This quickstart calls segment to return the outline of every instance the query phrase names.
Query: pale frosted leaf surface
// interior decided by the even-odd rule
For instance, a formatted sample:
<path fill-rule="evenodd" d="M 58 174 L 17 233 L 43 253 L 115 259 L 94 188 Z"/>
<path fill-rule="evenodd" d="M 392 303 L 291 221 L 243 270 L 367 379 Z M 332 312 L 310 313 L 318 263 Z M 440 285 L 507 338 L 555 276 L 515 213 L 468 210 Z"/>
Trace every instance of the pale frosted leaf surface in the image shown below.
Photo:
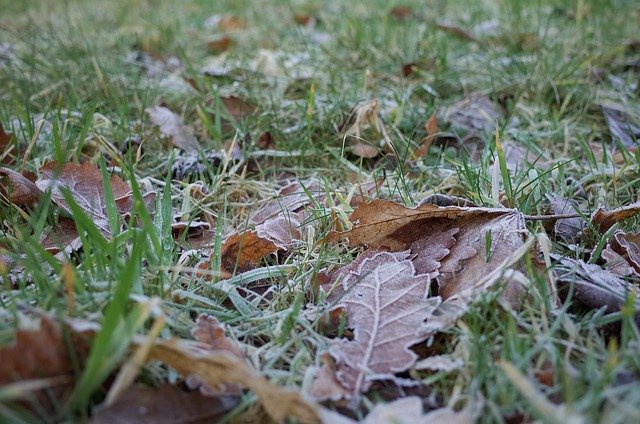
<path fill-rule="evenodd" d="M 358 271 L 360 279 L 344 293 L 338 305 L 345 308 L 347 315 L 347 327 L 354 329 L 354 340 L 342 339 L 335 341 L 329 351 L 336 361 L 336 376 L 343 386 L 350 389 L 356 395 L 370 387 L 371 379 L 382 378 L 407 369 L 416 361 L 416 354 L 408 348 L 426 338 L 419 325 L 429 318 L 440 302 L 439 298 L 426 299 L 429 282 L 428 276 L 422 275 L 416 276 L 413 264 L 409 260 L 399 261 L 391 254 L 383 252 L 363 262 Z"/>
<path fill-rule="evenodd" d="M 160 132 L 164 135 L 171 138 L 172 143 L 177 147 L 187 152 L 197 152 L 198 148 L 198 144 L 194 134 L 193 128 L 184 124 L 182 118 L 167 108 L 160 106 L 152 106 L 145 109 L 153 124 L 159 127 Z"/>

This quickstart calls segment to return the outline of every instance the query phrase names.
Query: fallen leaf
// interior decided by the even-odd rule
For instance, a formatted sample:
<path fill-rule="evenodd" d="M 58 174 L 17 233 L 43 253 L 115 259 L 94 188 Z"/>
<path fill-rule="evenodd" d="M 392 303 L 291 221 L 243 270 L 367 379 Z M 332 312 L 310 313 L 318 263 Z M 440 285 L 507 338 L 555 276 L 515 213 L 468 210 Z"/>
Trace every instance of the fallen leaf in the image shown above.
<path fill-rule="evenodd" d="M 230 32 L 242 30 L 246 29 L 246 24 L 243 19 L 239 17 L 234 15 L 227 14 L 225 15 L 216 15 L 212 16 L 205 21 L 205 26 L 210 29 L 217 29 L 224 32 Z"/>
<path fill-rule="evenodd" d="M 237 406 L 240 397 L 234 396 L 222 396 L 214 398 L 205 396 L 197 392 L 187 392 L 175 386 L 164 384 L 157 388 L 147 387 L 139 385 L 133 386 L 126 390 L 112 405 L 98 409 L 91 419 L 91 424 L 124 424 L 128 423 L 153 424 L 174 424 L 179 423 L 204 424 L 219 421 L 227 413 Z"/>
<path fill-rule="evenodd" d="M 348 237 L 350 246 L 386 247 L 392 251 L 411 249 L 412 257 L 418 271 L 434 275 L 436 263 L 440 262 L 437 272 L 439 295 L 446 299 L 473 289 L 478 281 L 489 274 L 524 243 L 523 235 L 526 231 L 524 219 L 521 213 L 514 209 L 466 208 L 452 206 L 442 207 L 427 203 L 414 208 L 409 208 L 394 202 L 379 199 L 357 207 L 349 219 L 354 225 L 350 231 L 330 234 L 329 239 L 334 241 Z M 516 303 L 520 294 L 519 287 L 508 284 L 503 295 L 506 300 Z"/>
<path fill-rule="evenodd" d="M 487 97 L 479 93 L 475 93 L 451 106 L 445 111 L 444 120 L 454 128 L 463 132 L 470 136 L 477 136 L 483 133 L 490 133 L 495 131 L 496 123 L 501 117 L 493 102 Z"/>
<path fill-rule="evenodd" d="M 408 252 L 397 254 L 381 252 L 361 262 L 360 267 L 351 275 L 353 284 L 347 287 L 336 306 L 344 308 L 347 314 L 347 327 L 354 329 L 354 340 L 340 339 L 332 343 L 329 352 L 336 361 L 336 378 L 355 398 L 368 389 L 374 380 L 392 378 L 393 374 L 404 371 L 412 366 L 418 356 L 409 347 L 425 339 L 430 334 L 422 331 L 421 324 L 431 316 L 440 303 L 440 298 L 427 298 L 430 280 L 427 275 L 416 275 L 414 266 L 408 258 Z"/>
<path fill-rule="evenodd" d="M 0 122 L 0 163 L 9 164 L 12 159 L 9 155 L 5 156 L 5 152 L 8 148 L 10 146 L 13 135 L 10 133 L 5 132 L 4 128 Z"/>
<path fill-rule="evenodd" d="M 435 113 L 430 116 L 430 117 L 425 124 L 425 129 L 428 135 L 422 140 L 421 144 L 415 153 L 417 158 L 421 158 L 425 156 L 434 140 L 438 131 L 438 126 L 437 117 Z"/>
<path fill-rule="evenodd" d="M 395 6 L 390 10 L 389 15 L 399 20 L 406 20 L 412 17 L 413 15 L 413 11 L 410 7 L 406 6 Z"/>
<path fill-rule="evenodd" d="M 472 424 L 475 420 L 470 407 L 466 407 L 459 411 L 446 407 L 434 410 L 425 414 L 423 411 L 423 402 L 421 398 L 415 396 L 411 396 L 393 401 L 389 403 L 376 405 L 361 423 L 366 424 L 381 424 L 385 423 L 404 424 Z M 325 408 L 320 408 L 320 416 L 323 424 L 353 424 L 358 422 Z"/>
<path fill-rule="evenodd" d="M 254 114 L 257 110 L 257 106 L 240 97 L 236 96 L 227 96 L 223 97 L 219 97 L 224 106 L 227 110 L 229 114 L 234 120 L 239 121 L 245 118 Z"/>
<path fill-rule="evenodd" d="M 220 52 L 228 50 L 234 43 L 234 42 L 230 37 L 226 36 L 216 37 L 208 40 L 207 45 L 208 49 L 214 52 Z"/>
<path fill-rule="evenodd" d="M 69 248 L 76 251 L 80 246 L 81 242 L 76 226 L 73 220 L 65 217 L 59 217 L 57 224 L 53 227 L 40 238 L 40 245 L 48 252 L 54 255 Z"/>
<path fill-rule="evenodd" d="M 589 308 L 596 309 L 604 307 L 605 313 L 619 312 L 623 306 L 628 295 L 635 296 L 636 322 L 640 323 L 640 291 L 634 290 L 632 285 L 613 273 L 594 264 L 590 264 L 583 261 L 564 257 L 556 257 L 554 272 L 560 293 L 566 293 L 571 286 L 574 290 L 573 298 L 581 304 Z"/>
<path fill-rule="evenodd" d="M 167 108 L 162 106 L 152 106 L 145 109 L 145 111 L 149 116 L 153 124 L 159 127 L 160 132 L 166 137 L 170 137 L 173 144 L 184 151 L 190 153 L 198 151 L 198 143 L 195 137 L 193 128 L 184 124 L 183 119 Z"/>
<path fill-rule="evenodd" d="M 462 40 L 469 41 L 478 41 L 476 37 L 472 35 L 467 31 L 458 26 L 452 24 L 446 23 L 436 23 L 436 28 L 442 31 L 452 35 Z"/>
<path fill-rule="evenodd" d="M 253 230 L 249 230 L 241 233 L 236 233 L 227 238 L 223 243 L 221 249 L 221 268 L 225 271 L 230 273 L 247 271 L 255 267 L 261 259 L 270 254 L 276 253 L 280 248 L 272 241 L 261 237 Z"/>
<path fill-rule="evenodd" d="M 617 107 L 601 105 L 601 107 L 610 132 L 612 139 L 620 141 L 622 145 L 630 151 L 635 152 L 640 141 L 640 127 L 634 121 L 629 114 Z"/>
<path fill-rule="evenodd" d="M 308 393 L 317 401 L 324 401 L 328 400 L 337 401 L 349 397 L 350 392 L 342 386 L 336 377 L 335 362 L 327 352 L 325 352 L 320 356 L 324 366 L 315 369 L 313 376 L 313 380 Z"/>
<path fill-rule="evenodd" d="M 276 148 L 276 144 L 271 132 L 267 131 L 262 133 L 255 143 L 258 148 L 263 149 L 272 150 Z"/>
<path fill-rule="evenodd" d="M 601 233 L 605 233 L 609 229 L 615 224 L 629 218 L 634 216 L 640 212 L 640 202 L 636 202 L 636 203 L 608 211 L 601 207 L 596 210 L 592 215 L 590 219 L 592 225 L 596 227 Z"/>
<path fill-rule="evenodd" d="M 4 180 L 9 182 L 9 190 L 5 184 L 0 188 L 0 192 L 2 192 L 9 196 L 9 200 L 14 204 L 20 206 L 31 206 L 40 198 L 43 193 L 38 187 L 38 186 L 23 175 L 10 169 L 2 167 L 4 168 L 0 168 L 0 176 L 4 176 Z"/>
<path fill-rule="evenodd" d="M 71 214 L 71 210 L 62 193 L 62 188 L 65 187 L 69 189 L 73 198 L 83 211 L 89 215 L 98 228 L 106 234 L 110 233 L 106 202 L 103 186 L 101 171 L 94 165 L 87 163 L 79 165 L 71 163 L 60 165 L 56 162 L 50 162 L 39 169 L 40 177 L 35 184 L 42 191 L 51 190 L 51 198 L 54 203 L 69 214 Z M 130 188 L 118 175 L 112 174 L 110 178 L 110 182 L 117 207 L 120 213 L 124 214 L 130 210 L 132 204 Z"/>
<path fill-rule="evenodd" d="M 249 223 L 255 225 L 265 222 L 266 220 L 280 215 L 287 216 L 293 213 L 301 212 L 303 210 L 314 202 L 323 203 L 325 195 L 318 181 L 313 179 L 302 182 L 294 181 L 287 184 L 278 190 L 275 196 L 259 207 L 249 216 Z"/>
<path fill-rule="evenodd" d="M 362 143 L 355 143 L 350 146 L 349 149 L 354 155 L 361 158 L 370 159 L 378 157 L 382 153 L 379 149 L 374 146 L 370 144 Z"/>
<path fill-rule="evenodd" d="M 425 370 L 446 372 L 450 372 L 459 369 L 463 367 L 464 363 L 461 358 L 454 358 L 449 355 L 437 355 L 425 358 L 417 362 L 414 367 L 417 370 Z"/>
<path fill-rule="evenodd" d="M 176 339 L 157 342 L 151 347 L 147 361 L 158 360 L 173 368 L 183 376 L 194 374 L 198 375 L 202 380 L 213 387 L 221 383 L 230 384 L 237 384 L 250 389 L 257 395 L 266 411 L 275 422 L 284 422 L 287 417 L 292 417 L 303 423 L 316 423 L 320 420 L 315 406 L 303 399 L 299 393 L 281 388 L 269 382 L 256 371 L 252 369 L 241 360 L 227 353 L 210 351 L 207 346 L 200 343 Z"/>
<path fill-rule="evenodd" d="M 301 226 L 302 217 L 294 213 L 292 213 L 287 216 L 283 215 L 268 219 L 263 223 L 256 226 L 256 233 L 259 237 L 272 242 L 281 250 L 286 250 L 297 240 L 301 239 L 300 225 Z"/>
<path fill-rule="evenodd" d="M 603 258 L 607 261 L 607 268 L 620 275 L 640 275 L 640 233 L 625 233 L 621 231 L 617 231 L 613 235 L 608 244 L 601 254 Z"/>
<path fill-rule="evenodd" d="M 293 17 L 294 21 L 299 25 L 306 27 L 313 27 L 316 23 L 317 20 L 316 17 L 308 14 L 294 14 Z"/>
<path fill-rule="evenodd" d="M 585 221 L 581 217 L 559 219 L 555 222 L 554 229 L 554 234 L 568 242 L 575 242 L 578 238 L 579 235 L 586 226 Z M 577 202 L 565 198 L 556 194 L 548 195 L 551 211 L 554 214 L 572 214 L 579 210 Z"/>

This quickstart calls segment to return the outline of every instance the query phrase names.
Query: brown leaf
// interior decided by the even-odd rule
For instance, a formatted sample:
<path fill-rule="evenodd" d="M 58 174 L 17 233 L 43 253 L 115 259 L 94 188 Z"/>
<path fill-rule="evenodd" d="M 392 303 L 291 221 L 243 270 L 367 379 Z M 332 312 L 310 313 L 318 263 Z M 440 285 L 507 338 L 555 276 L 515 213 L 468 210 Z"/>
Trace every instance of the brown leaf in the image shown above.
<path fill-rule="evenodd" d="M 144 109 L 149 116 L 152 123 L 159 127 L 160 132 L 165 136 L 170 137 L 173 144 L 179 148 L 186 152 L 198 152 L 198 143 L 195 137 L 193 128 L 184 124 L 183 119 L 167 108 L 162 106 L 152 106 Z"/>
<path fill-rule="evenodd" d="M 209 346 L 212 351 L 227 352 L 236 357 L 241 359 L 245 358 L 244 350 L 240 347 L 239 343 L 229 338 L 225 334 L 225 326 L 219 322 L 216 318 L 210 315 L 202 314 L 197 318 L 195 327 L 192 330 L 192 334 L 197 341 Z M 205 383 L 197 376 L 193 375 L 186 378 L 185 383 L 191 389 L 197 389 L 206 396 L 231 395 L 238 395 L 242 394 L 241 387 L 237 385 L 220 385 L 214 388 Z"/>
<path fill-rule="evenodd" d="M 225 351 L 241 359 L 245 357 L 245 352 L 240 346 L 238 342 L 231 339 L 225 335 L 225 326 L 216 319 L 213 315 L 202 314 L 197 318 L 195 326 L 192 330 L 192 334 L 196 340 L 207 345 L 209 345 L 212 350 Z"/>
<path fill-rule="evenodd" d="M 367 390 L 373 380 L 389 378 L 394 374 L 409 369 L 418 356 L 409 347 L 425 339 L 429 334 L 422 331 L 421 324 L 431 316 L 440 303 L 440 298 L 427 299 L 430 279 L 425 275 L 416 275 L 413 264 L 408 260 L 399 260 L 398 255 L 382 252 L 364 261 L 357 271 L 352 274 L 356 281 L 344 293 L 336 307 L 344 307 L 347 314 L 347 327 L 354 329 L 354 340 L 341 339 L 334 342 L 328 352 L 336 359 L 336 378 L 354 397 Z"/>
<path fill-rule="evenodd" d="M 603 105 L 601 107 L 609 129 L 612 139 L 620 141 L 621 144 L 630 151 L 635 152 L 640 141 L 640 128 L 630 115 L 617 107 Z"/>
<path fill-rule="evenodd" d="M 605 249 L 602 253 L 602 257 L 607 261 L 607 268 L 617 268 L 618 273 L 612 269 L 612 271 L 621 275 L 640 275 L 640 233 L 625 233 L 621 231 L 617 231 L 613 236 Z M 620 271 L 621 267 L 624 271 Z"/>
<path fill-rule="evenodd" d="M 277 422 L 284 422 L 287 417 L 292 417 L 303 423 L 317 423 L 319 420 L 315 406 L 304 400 L 299 393 L 286 390 L 270 383 L 257 372 L 247 366 L 245 362 L 227 353 L 211 352 L 204 344 L 175 339 L 157 342 L 150 350 L 148 360 L 158 360 L 173 368 L 182 375 L 196 374 L 209 385 L 215 387 L 221 383 L 230 384 L 237 384 L 253 390 L 272 419 Z"/>
<path fill-rule="evenodd" d="M 6 133 L 0 121 L 0 163 L 6 164 L 10 163 L 12 158 L 9 156 L 4 156 L 5 152 L 8 148 L 10 146 L 13 135 L 10 133 Z"/>
<path fill-rule="evenodd" d="M 256 226 L 256 234 L 263 239 L 272 241 L 279 249 L 286 250 L 293 244 L 294 240 L 300 240 L 301 238 L 300 226 L 301 226 L 302 217 L 294 213 L 287 216 L 278 216 L 267 220 L 263 223 Z"/>
<path fill-rule="evenodd" d="M 313 381 L 310 388 L 309 393 L 315 400 L 320 401 L 332 400 L 337 401 L 349 397 L 350 393 L 344 388 L 336 378 L 335 369 L 335 362 L 327 352 L 326 352 L 321 355 L 321 359 L 324 365 L 320 368 L 316 369 L 313 375 Z"/>
<path fill-rule="evenodd" d="M 313 27 L 317 21 L 316 17 L 308 14 L 294 14 L 293 17 L 294 21 L 299 25 L 306 27 Z"/>
<path fill-rule="evenodd" d="M 490 98 L 478 93 L 475 93 L 449 107 L 445 113 L 444 120 L 454 128 L 463 132 L 471 136 L 476 136 L 485 133 L 495 132 L 496 122 L 501 116 Z"/>
<path fill-rule="evenodd" d="M 91 420 L 91 424 L 125 424 L 129 423 L 152 424 L 174 424 L 178 423 L 205 424 L 219 421 L 227 413 L 237 406 L 239 398 L 235 396 L 206 397 L 198 392 L 186 392 L 175 386 L 164 384 L 158 388 L 154 388 L 137 385 L 129 388 L 118 399 L 114 404 L 98 410 Z"/>
<path fill-rule="evenodd" d="M 442 207 L 431 204 L 423 204 L 413 209 L 387 200 L 375 200 L 370 203 L 358 206 L 349 218 L 354 225 L 350 231 L 330 235 L 329 239 L 334 241 L 348 236 L 350 246 L 368 246 L 374 248 L 384 246 L 395 252 L 410 248 L 413 261 L 420 266 L 419 272 L 431 273 L 438 260 L 442 256 L 438 270 L 439 294 L 445 299 L 473 288 L 475 283 L 495 269 L 516 250 L 523 245 L 524 218 L 518 211 L 510 209 L 466 208 L 452 206 Z M 519 295 L 517 288 L 508 286 L 504 295 L 507 300 L 515 302 Z M 490 239 L 491 243 L 487 253 L 487 243 Z M 451 242 L 454 237 L 455 245 Z"/>
<path fill-rule="evenodd" d="M 601 233 L 605 233 L 609 229 L 615 224 L 629 218 L 634 216 L 640 212 L 640 202 L 637 202 L 630 205 L 607 211 L 602 207 L 597 209 L 592 215 L 590 221 Z"/>
<path fill-rule="evenodd" d="M 234 43 L 233 39 L 227 36 L 216 37 L 211 39 L 207 42 L 207 46 L 210 51 L 215 52 L 222 52 L 228 50 Z"/>
<path fill-rule="evenodd" d="M 9 181 L 10 189 L 8 189 L 4 184 L 0 187 L 0 191 L 9 195 L 9 200 L 14 204 L 21 206 L 31 206 L 38 200 L 43 193 L 35 184 L 22 174 L 7 168 L 0 168 L 0 176 L 4 176 L 5 181 Z"/>
<path fill-rule="evenodd" d="M 348 149 L 356 156 L 362 158 L 369 159 L 378 157 L 382 152 L 377 148 L 371 144 L 361 143 L 358 142 L 351 145 Z"/>
<path fill-rule="evenodd" d="M 574 287 L 574 299 L 586 307 L 596 309 L 603 307 L 607 313 L 620 311 L 628 294 L 635 297 L 636 316 L 636 321 L 640 323 L 640 292 L 632 289 L 632 285 L 611 272 L 602 268 L 598 265 L 585 263 L 584 261 L 564 257 L 559 258 L 554 270 L 558 287 L 562 291 L 566 291 L 570 286 Z"/>
<path fill-rule="evenodd" d="M 390 10 L 389 15 L 399 20 L 406 20 L 410 18 L 414 15 L 413 11 L 410 7 L 406 6 L 395 6 Z"/>
<path fill-rule="evenodd" d="M 452 24 L 446 23 L 438 23 L 435 27 L 462 40 L 469 41 L 478 41 L 476 37 L 472 35 L 467 31 L 460 27 Z"/>
<path fill-rule="evenodd" d="M 241 233 L 236 233 L 227 238 L 223 243 L 221 249 L 221 269 L 233 274 L 233 271 L 242 272 L 252 269 L 256 266 L 261 259 L 270 254 L 276 253 L 279 249 L 277 245 L 272 241 L 261 237 L 253 230 L 249 230 Z"/>
<path fill-rule="evenodd" d="M 37 187 L 43 191 L 51 190 L 51 201 L 71 215 L 71 210 L 64 197 L 61 189 L 65 187 L 69 189 L 74 199 L 82 209 L 86 213 L 92 218 L 97 227 L 101 229 L 105 234 L 109 234 L 109 224 L 107 215 L 106 202 L 103 186 L 101 171 L 94 165 L 86 163 L 80 165 L 69 163 L 60 166 L 55 162 L 51 162 L 39 168 L 40 177 L 36 182 Z M 128 185 L 116 174 L 111 174 L 110 182 L 117 207 L 122 214 L 131 208 L 131 191 Z"/>
<path fill-rule="evenodd" d="M 585 221 L 581 217 L 560 219 L 555 222 L 554 229 L 554 233 L 566 241 L 571 242 L 575 242 L 578 238 L 579 235 L 586 226 Z M 550 194 L 548 197 L 550 201 L 550 207 L 553 214 L 571 214 L 579 210 L 577 202 L 565 198 L 556 194 Z"/>
<path fill-rule="evenodd" d="M 424 157 L 425 154 L 428 153 L 429 149 L 435 138 L 438 131 L 438 126 L 437 117 L 434 112 L 430 117 L 425 124 L 425 128 L 427 135 L 422 141 L 420 147 L 416 150 L 415 155 L 419 158 Z"/>
<path fill-rule="evenodd" d="M 77 249 L 80 245 L 81 242 L 74 221 L 71 219 L 63 217 L 59 217 L 57 225 L 53 227 L 41 237 L 40 242 L 41 246 L 48 252 L 54 255 L 64 250 L 69 246 L 73 249 Z"/>
<path fill-rule="evenodd" d="M 228 96 L 219 98 L 227 110 L 229 114 L 234 120 L 239 121 L 245 118 L 254 114 L 257 110 L 257 106 L 240 97 L 236 96 Z"/>
<path fill-rule="evenodd" d="M 271 133 L 272 132 L 266 131 L 261 134 L 258 138 L 256 142 L 256 146 L 261 149 L 266 149 L 271 150 L 275 149 L 276 145 L 275 141 Z"/>

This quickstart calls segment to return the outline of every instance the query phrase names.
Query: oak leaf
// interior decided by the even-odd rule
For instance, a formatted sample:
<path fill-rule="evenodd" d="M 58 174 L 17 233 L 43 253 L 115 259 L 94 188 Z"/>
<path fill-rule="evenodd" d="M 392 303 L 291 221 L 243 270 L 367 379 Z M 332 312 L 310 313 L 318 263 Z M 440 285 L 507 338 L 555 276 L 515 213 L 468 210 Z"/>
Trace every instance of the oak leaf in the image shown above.
<path fill-rule="evenodd" d="M 403 253 L 404 259 L 398 254 L 380 252 L 361 262 L 360 266 L 351 276 L 356 278 L 352 285 L 346 289 L 336 306 L 344 308 L 347 313 L 347 327 L 354 329 L 354 340 L 341 339 L 334 342 L 328 352 L 336 361 L 336 377 L 344 387 L 349 389 L 354 396 L 367 390 L 373 380 L 388 378 L 411 367 L 418 356 L 409 347 L 425 339 L 429 334 L 422 330 L 421 324 L 431 316 L 440 303 L 440 298 L 436 297 L 427 299 L 430 279 L 425 275 L 416 275 L 414 266 L 407 258 L 408 252 Z"/>
<path fill-rule="evenodd" d="M 512 209 L 499 209 L 449 206 L 441 207 L 426 203 L 412 209 L 394 202 L 379 199 L 357 207 L 348 219 L 354 224 L 351 230 L 330 235 L 329 239 L 334 241 L 346 237 L 350 246 L 368 246 L 372 248 L 384 247 L 392 251 L 410 250 L 417 272 L 437 277 L 440 295 L 445 299 L 474 288 L 476 282 L 494 270 L 524 243 L 523 234 L 526 230 L 524 218 L 520 212 Z M 507 301 L 516 302 L 520 294 L 518 287 L 508 284 L 503 295 Z"/>

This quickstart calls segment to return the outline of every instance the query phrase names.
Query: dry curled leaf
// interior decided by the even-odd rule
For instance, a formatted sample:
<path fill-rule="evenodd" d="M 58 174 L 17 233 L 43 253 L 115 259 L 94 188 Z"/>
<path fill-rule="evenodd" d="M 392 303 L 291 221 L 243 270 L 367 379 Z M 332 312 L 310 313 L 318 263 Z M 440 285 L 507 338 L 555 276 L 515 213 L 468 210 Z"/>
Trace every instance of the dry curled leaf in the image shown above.
<path fill-rule="evenodd" d="M 230 273 L 234 271 L 243 272 L 255 267 L 261 259 L 270 254 L 278 252 L 278 247 L 273 241 L 260 237 L 254 230 L 250 230 L 240 233 L 235 233 L 225 240 L 221 248 L 221 268 Z"/>
<path fill-rule="evenodd" d="M 422 204 L 415 208 L 409 208 L 397 203 L 379 199 L 357 207 L 348 219 L 354 224 L 351 230 L 330 235 L 330 241 L 348 237 L 350 246 L 386 247 L 392 251 L 411 249 L 412 257 L 418 271 L 437 276 L 440 295 L 445 299 L 475 288 L 475 283 L 489 274 L 524 243 L 525 222 L 521 213 L 515 210 L 449 206 L 441 207 L 431 204 Z M 518 287 L 508 284 L 503 295 L 507 301 L 516 302 L 520 294 Z"/>
<path fill-rule="evenodd" d="M 602 251 L 601 256 L 607 261 L 606 268 L 619 275 L 627 276 L 628 275 L 640 275 L 640 234 L 636 233 L 625 233 L 621 231 L 617 231 L 612 237 L 605 249 Z"/>
<path fill-rule="evenodd" d="M 154 125 L 158 126 L 160 131 L 164 136 L 169 137 L 174 145 L 186 152 L 197 152 L 198 148 L 198 143 L 195 137 L 193 128 L 184 124 L 182 118 L 167 108 L 162 106 L 152 106 L 145 109 Z"/>
<path fill-rule="evenodd" d="M 22 174 L 7 168 L 0 168 L 0 176 L 4 176 L 4 180 L 8 181 L 8 185 L 3 184 L 0 188 L 0 192 L 4 192 L 9 195 L 9 200 L 14 204 L 20 206 L 32 206 L 40 197 L 43 194 L 36 184 Z"/>
<path fill-rule="evenodd" d="M 427 135 L 422 141 L 420 147 L 416 150 L 415 155 L 419 158 L 424 157 L 426 153 L 428 153 L 429 149 L 435 138 L 438 131 L 438 125 L 437 116 L 434 112 L 430 117 L 425 124 L 425 128 Z"/>
<path fill-rule="evenodd" d="M 64 196 L 62 190 L 65 186 L 81 209 L 91 217 L 93 221 L 105 234 L 109 234 L 109 223 L 107 215 L 107 209 L 101 171 L 94 165 L 86 163 L 80 165 L 71 163 L 59 165 L 55 162 L 51 162 L 39 168 L 40 177 L 36 182 L 37 187 L 42 191 L 51 190 L 51 201 L 71 215 L 71 210 Z M 112 190 L 118 210 L 123 214 L 129 211 L 132 205 L 130 188 L 118 175 L 112 174 L 110 180 Z"/>
<path fill-rule="evenodd" d="M 147 387 L 139 385 L 131 387 L 124 392 L 112 405 L 98 409 L 91 419 L 91 424 L 123 424 L 127 423 L 150 424 L 174 424 L 178 423 L 205 424 L 219 421 L 227 413 L 237 406 L 240 399 L 236 396 L 221 396 L 214 398 L 208 397 L 196 392 L 187 392 L 175 386 L 165 384 L 157 388 Z"/>
<path fill-rule="evenodd" d="M 593 226 L 601 232 L 604 233 L 612 227 L 613 225 L 626 219 L 634 216 L 640 212 L 640 202 L 637 202 L 630 205 L 611 210 L 606 210 L 600 206 L 592 215 L 590 220 Z"/>
<path fill-rule="evenodd" d="M 347 327 L 354 329 L 354 340 L 340 339 L 334 342 L 328 351 L 335 360 L 336 376 L 339 382 L 356 397 L 370 387 L 372 381 L 379 379 L 392 378 L 394 374 L 405 370 L 412 366 L 418 356 L 408 348 L 427 337 L 429 333 L 425 333 L 421 324 L 431 316 L 440 303 L 440 298 L 427 298 L 430 280 L 427 275 L 416 275 L 414 266 L 407 258 L 409 253 L 396 254 L 380 252 L 362 261 L 357 269 L 349 275 L 352 283 L 345 290 L 336 306 L 344 308 L 347 314 Z"/>
<path fill-rule="evenodd" d="M 266 411 L 275 422 L 284 422 L 287 417 L 294 418 L 303 423 L 317 423 L 319 419 L 316 407 L 302 398 L 299 393 L 281 388 L 269 382 L 256 371 L 252 369 L 243 361 L 228 353 L 211 351 L 204 344 L 183 340 L 176 339 L 157 342 L 150 349 L 148 360 L 158 360 L 173 368 L 183 376 L 195 374 L 208 384 L 214 387 L 221 383 L 228 384 L 237 384 L 250 389 L 257 395 Z"/>

